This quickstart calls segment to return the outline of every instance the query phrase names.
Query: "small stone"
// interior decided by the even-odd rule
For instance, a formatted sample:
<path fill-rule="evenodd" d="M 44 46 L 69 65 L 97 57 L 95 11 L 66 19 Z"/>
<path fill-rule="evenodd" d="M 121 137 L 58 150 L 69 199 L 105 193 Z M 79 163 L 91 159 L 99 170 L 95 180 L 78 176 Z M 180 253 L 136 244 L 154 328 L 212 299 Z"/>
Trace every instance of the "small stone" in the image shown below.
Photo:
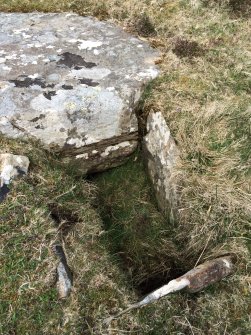
<path fill-rule="evenodd" d="M 3 187 L 3 185 L 8 185 L 12 179 L 20 175 L 27 174 L 29 165 L 29 159 L 25 156 L 15 155 L 7 153 L 3 153 L 5 154 L 0 154 L 0 187 Z"/>
<path fill-rule="evenodd" d="M 62 246 L 63 245 L 58 244 L 53 247 L 55 253 L 59 259 L 59 263 L 57 267 L 57 287 L 60 300 L 61 299 L 67 298 L 69 295 L 71 291 L 73 283 L 73 275 L 70 268 L 69 268 L 64 250 Z"/>
<path fill-rule="evenodd" d="M 63 262 L 59 262 L 59 264 L 57 268 L 57 276 L 58 274 L 57 286 L 59 297 L 60 299 L 64 299 L 68 297 L 71 291 L 72 287 L 72 282 L 70 278 L 69 277 L 68 272 Z"/>

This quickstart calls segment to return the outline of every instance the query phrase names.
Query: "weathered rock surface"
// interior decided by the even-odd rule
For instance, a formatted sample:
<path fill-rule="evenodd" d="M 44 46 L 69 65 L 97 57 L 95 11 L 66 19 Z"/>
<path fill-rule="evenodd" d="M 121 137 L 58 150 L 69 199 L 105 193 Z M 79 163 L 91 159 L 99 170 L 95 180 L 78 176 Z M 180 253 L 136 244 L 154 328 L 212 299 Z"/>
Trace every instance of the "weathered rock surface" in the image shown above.
<path fill-rule="evenodd" d="M 152 113 L 148 116 L 147 125 L 147 134 L 143 140 L 143 148 L 150 178 L 152 182 L 160 209 L 169 215 L 170 219 L 174 219 L 177 215 L 178 195 L 179 176 L 176 169 L 179 159 L 179 151 L 172 136 L 164 118 L 160 112 Z"/>
<path fill-rule="evenodd" d="M 76 164 L 82 173 L 101 170 L 121 163 L 137 146 L 138 125 L 134 110 L 145 84 L 159 74 L 154 62 L 159 55 L 144 42 L 126 33 L 121 29 L 108 22 L 101 22 L 89 17 L 81 17 L 72 13 L 54 14 L 30 13 L 21 14 L 15 13 L 0 13 L 0 133 L 12 138 L 33 138 L 39 140 L 46 148 L 60 153 L 64 162 Z"/>

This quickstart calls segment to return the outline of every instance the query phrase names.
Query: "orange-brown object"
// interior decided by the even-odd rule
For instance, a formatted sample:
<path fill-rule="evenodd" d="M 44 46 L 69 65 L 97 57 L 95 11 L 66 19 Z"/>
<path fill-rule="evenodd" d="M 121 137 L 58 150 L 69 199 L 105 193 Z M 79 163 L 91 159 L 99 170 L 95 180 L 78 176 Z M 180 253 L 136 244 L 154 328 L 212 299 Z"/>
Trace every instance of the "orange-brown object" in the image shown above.
<path fill-rule="evenodd" d="M 224 256 L 226 257 L 217 258 L 213 260 L 204 263 L 196 267 L 177 279 L 177 280 L 185 278 L 190 282 L 186 289 L 187 291 L 192 293 L 199 291 L 203 289 L 209 285 L 219 281 L 234 272 L 233 256 Z"/>

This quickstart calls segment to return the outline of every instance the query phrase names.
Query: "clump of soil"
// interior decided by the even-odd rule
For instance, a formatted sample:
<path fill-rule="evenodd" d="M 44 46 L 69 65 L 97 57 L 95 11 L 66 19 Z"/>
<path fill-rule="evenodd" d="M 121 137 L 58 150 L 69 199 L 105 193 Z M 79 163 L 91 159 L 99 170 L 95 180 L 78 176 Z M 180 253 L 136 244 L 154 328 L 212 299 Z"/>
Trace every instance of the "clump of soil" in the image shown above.
<path fill-rule="evenodd" d="M 136 33 L 144 37 L 152 37 L 157 35 L 155 34 L 157 34 L 154 26 L 151 20 L 147 14 L 144 13 L 139 15 L 134 18 L 134 23 L 132 23 L 132 25 Z"/>
<path fill-rule="evenodd" d="M 185 39 L 179 38 L 175 41 L 175 43 L 174 47 L 172 50 L 178 57 L 183 58 L 188 57 L 186 58 L 191 58 L 198 57 L 204 55 L 205 51 L 196 41 L 190 41 Z"/>
<path fill-rule="evenodd" d="M 204 0 L 204 4 L 207 5 L 218 5 L 229 9 L 232 14 L 234 14 L 238 16 L 246 17 L 251 16 L 251 1 L 249 0 Z"/>
<path fill-rule="evenodd" d="M 66 236 L 74 226 L 75 224 L 79 222 L 79 220 L 78 215 L 74 213 L 70 210 L 66 208 L 62 207 L 55 203 L 49 203 L 48 206 L 50 213 L 51 218 L 53 219 L 57 227 L 59 227 L 60 231 L 62 232 L 63 236 Z"/>
<path fill-rule="evenodd" d="M 230 0 L 229 3 L 229 5 L 232 11 L 241 16 L 250 16 L 251 12 L 251 4 L 250 0 Z"/>

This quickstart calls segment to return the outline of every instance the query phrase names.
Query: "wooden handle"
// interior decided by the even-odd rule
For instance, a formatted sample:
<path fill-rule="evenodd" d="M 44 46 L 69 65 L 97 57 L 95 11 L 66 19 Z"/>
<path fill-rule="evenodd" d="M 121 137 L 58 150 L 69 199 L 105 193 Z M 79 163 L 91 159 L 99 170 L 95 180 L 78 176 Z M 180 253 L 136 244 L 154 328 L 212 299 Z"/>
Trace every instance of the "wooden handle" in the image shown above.
<path fill-rule="evenodd" d="M 219 281 L 234 272 L 233 256 L 224 256 L 226 257 L 221 257 L 204 263 L 198 266 L 191 270 L 178 279 L 184 278 L 188 279 L 190 283 L 187 287 L 187 291 L 192 293 L 199 291 L 203 289 L 209 285 Z"/>

